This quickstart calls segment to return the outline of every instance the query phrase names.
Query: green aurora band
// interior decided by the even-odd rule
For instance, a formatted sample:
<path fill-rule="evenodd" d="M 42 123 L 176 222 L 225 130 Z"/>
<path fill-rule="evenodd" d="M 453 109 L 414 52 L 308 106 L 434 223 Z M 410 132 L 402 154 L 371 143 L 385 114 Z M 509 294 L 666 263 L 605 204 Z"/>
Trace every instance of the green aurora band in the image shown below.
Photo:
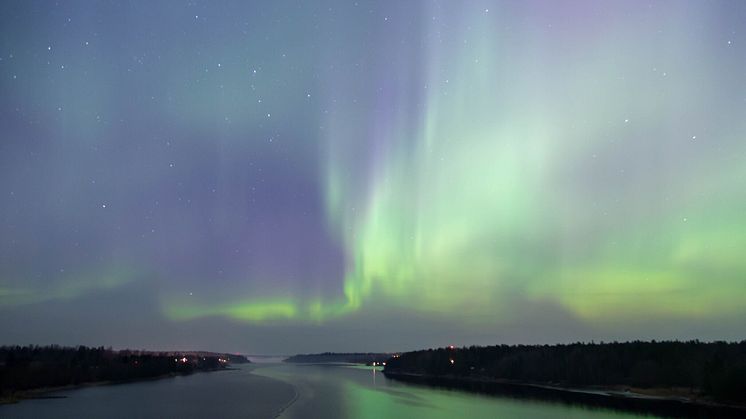
<path fill-rule="evenodd" d="M 746 315 L 746 257 L 746 178 L 744 124 L 734 109 L 709 120 L 702 118 L 731 88 L 717 75 L 715 54 L 728 47 L 723 40 L 714 41 L 710 25 L 684 25 L 696 11 L 672 11 L 660 28 L 651 22 L 635 22 L 637 30 L 629 30 L 630 21 L 600 16 L 593 25 L 560 25 L 561 33 L 527 27 L 546 27 L 541 15 L 525 25 L 516 24 L 523 16 L 508 7 L 462 11 L 433 8 L 423 13 L 434 21 L 423 24 L 418 45 L 424 46 L 414 70 L 397 72 L 385 110 L 364 115 L 344 105 L 344 92 L 359 89 L 359 80 L 329 77 L 327 93 L 340 104 L 331 103 L 321 161 L 328 225 L 346 253 L 346 274 L 339 295 L 304 298 L 288 294 L 237 298 L 220 305 L 167 297 L 164 308 L 170 318 L 181 320 L 218 315 L 254 323 L 319 322 L 375 306 L 379 301 L 404 310 L 455 317 L 467 324 L 481 325 L 510 317 L 514 307 L 525 302 L 553 302 L 588 323 L 639 321 L 651 317 L 667 319 L 713 318 Z M 416 55 L 409 49 L 399 52 L 397 61 Z M 370 99 L 370 109 L 377 109 L 379 99 Z M 423 100 L 408 99 L 414 90 Z"/>
<path fill-rule="evenodd" d="M 56 344 L 273 353 L 340 351 L 396 351 L 453 344 L 540 343 L 597 340 L 673 339 L 740 340 L 746 336 L 746 40 L 746 2 L 735 0 L 567 0 L 446 0 L 149 2 L 58 2 L 11 0 L 0 4 L 0 225 L 0 344 Z M 360 393 L 360 407 L 376 401 Z"/>

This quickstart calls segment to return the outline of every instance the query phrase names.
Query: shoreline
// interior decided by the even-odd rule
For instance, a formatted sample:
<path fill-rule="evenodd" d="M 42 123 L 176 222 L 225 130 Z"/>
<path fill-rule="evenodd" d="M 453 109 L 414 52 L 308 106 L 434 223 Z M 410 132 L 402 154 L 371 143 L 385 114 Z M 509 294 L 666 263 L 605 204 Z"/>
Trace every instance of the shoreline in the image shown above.
<path fill-rule="evenodd" d="M 685 393 L 683 389 L 655 388 L 644 389 L 621 385 L 605 386 L 572 387 L 549 383 L 530 382 L 484 377 L 469 377 L 450 375 L 440 375 L 384 371 L 384 375 L 389 378 L 397 380 L 417 383 L 451 389 L 494 394 L 517 395 L 528 397 L 533 397 L 529 394 L 523 394 L 522 390 L 537 390 L 535 398 L 542 399 L 539 394 L 554 395 L 560 397 L 550 397 L 546 399 L 556 399 L 567 400 L 561 396 L 566 396 L 576 402 L 581 403 L 592 401 L 596 404 L 603 405 L 606 401 L 610 407 L 631 403 L 637 406 L 649 405 L 651 407 L 665 405 L 675 407 L 720 410 L 740 415 L 746 416 L 746 405 L 729 404 L 716 402 L 706 398 L 698 397 L 692 392 Z"/>
<path fill-rule="evenodd" d="M 43 399 L 64 398 L 68 397 L 63 395 L 55 396 L 50 394 L 65 391 L 78 390 L 91 387 L 108 386 L 128 384 L 160 380 L 182 376 L 189 376 L 198 373 L 205 373 L 234 370 L 237 368 L 227 368 L 220 368 L 199 370 L 188 373 L 177 373 L 173 372 L 156 376 L 139 378 L 133 378 L 121 380 L 115 380 L 95 381 L 52 387 L 44 387 L 19 391 L 7 396 L 0 398 L 0 405 L 5 405 L 18 403 L 24 400 Z"/>

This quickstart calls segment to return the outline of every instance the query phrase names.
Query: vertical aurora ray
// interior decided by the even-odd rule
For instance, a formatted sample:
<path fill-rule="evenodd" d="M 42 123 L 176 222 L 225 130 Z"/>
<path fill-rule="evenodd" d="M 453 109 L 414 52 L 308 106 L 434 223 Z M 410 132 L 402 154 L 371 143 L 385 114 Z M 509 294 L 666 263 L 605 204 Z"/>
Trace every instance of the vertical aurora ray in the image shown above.
<path fill-rule="evenodd" d="M 677 20 L 691 19 L 687 13 L 674 17 L 659 30 L 693 42 L 669 46 L 663 60 L 647 44 L 657 27 L 637 16 L 628 20 L 613 18 L 574 28 L 575 22 L 542 21 L 552 13 L 527 17 L 510 6 L 487 8 L 463 10 L 446 6 L 423 13 L 434 17 L 421 36 L 428 52 L 423 72 L 422 107 L 415 103 L 404 109 L 405 118 L 384 121 L 388 130 L 330 139 L 333 146 L 362 137 L 391 146 L 386 156 L 360 176 L 368 180 L 365 198 L 355 196 L 360 185 L 344 185 L 341 174 L 328 177 L 329 217 L 336 220 L 350 259 L 345 287 L 348 301 L 355 306 L 369 299 L 393 300 L 410 309 L 446 313 L 507 315 L 514 307 L 505 297 L 519 295 L 519 300 L 554 301 L 587 321 L 617 318 L 712 316 L 743 314 L 738 302 L 745 289 L 746 264 L 738 260 L 737 249 L 744 248 L 746 233 L 739 209 L 744 207 L 743 145 L 732 136 L 744 127 L 716 127 L 704 118 L 693 131 L 711 131 L 707 147 L 692 141 L 692 122 L 682 122 L 702 105 L 682 105 L 715 99 L 724 93 L 718 81 L 702 78 L 712 71 L 706 59 L 667 71 L 654 66 L 686 61 L 686 56 L 708 57 L 706 46 L 711 27 L 693 31 Z M 331 173 L 349 173 L 348 161 L 331 161 Z M 716 169 L 704 163 L 700 153 L 709 154 L 707 160 L 725 163 Z M 524 32 L 507 28 L 528 17 Z M 414 129 L 404 121 L 419 121 Z M 728 145 L 729 154 L 722 154 L 722 145 Z M 573 12 L 591 12 L 580 6 Z M 339 120 L 349 119 L 341 109 Z"/>
<path fill-rule="evenodd" d="M 23 321 L 48 306 L 54 322 L 58 312 L 102 335 L 98 324 L 77 314 L 105 312 L 110 304 L 126 307 L 109 318 L 114 325 L 139 306 L 142 329 L 165 341 L 193 326 L 208 335 L 225 326 L 227 339 L 274 339 L 271 349 L 283 348 L 288 337 L 316 349 L 350 330 L 365 333 L 387 323 L 402 333 L 390 345 L 423 346 L 449 335 L 487 344 L 503 331 L 517 342 L 549 334 L 552 339 L 658 336 L 679 325 L 668 337 L 742 337 L 746 288 L 746 83 L 745 3 L 736 1 L 514 1 L 248 2 L 160 4 L 138 1 L 90 6 L 86 2 L 52 5 L 31 0 L 0 3 L 0 111 L 0 327 L 33 341 Z M 305 327 L 328 340 L 304 340 Z M 57 333 L 38 320 L 39 337 Z M 359 342 L 378 343 L 373 332 Z"/>

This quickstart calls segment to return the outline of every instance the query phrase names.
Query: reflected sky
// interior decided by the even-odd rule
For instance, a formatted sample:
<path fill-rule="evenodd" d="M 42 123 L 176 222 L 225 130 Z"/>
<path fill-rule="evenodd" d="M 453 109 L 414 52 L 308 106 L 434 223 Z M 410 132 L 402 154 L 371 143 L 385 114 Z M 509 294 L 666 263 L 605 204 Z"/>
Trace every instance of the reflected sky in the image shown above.
<path fill-rule="evenodd" d="M 617 418 L 656 417 L 606 409 L 542 401 L 538 399 L 515 399 L 503 396 L 498 397 L 412 385 L 385 378 L 381 372 L 375 373 L 368 368 L 312 365 L 290 365 L 258 369 L 255 374 L 275 378 L 292 384 L 298 393 L 298 399 L 284 411 L 281 417 L 294 418 L 317 417 L 322 418 L 382 418 L 410 418 L 414 417 L 445 418 L 460 417 L 466 415 L 473 418 L 518 417 L 543 418 Z"/>
<path fill-rule="evenodd" d="M 640 416 L 630 413 L 600 408 L 564 404 L 531 399 L 516 399 L 497 397 L 411 385 L 387 379 L 378 371 L 374 382 L 372 370 L 335 366 L 275 365 L 242 365 L 238 369 L 144 382 L 84 388 L 55 394 L 64 398 L 26 400 L 14 405 L 0 405 L 0 416 L 12 418 L 35 418 L 44 417 L 67 418 L 161 418 L 165 417 L 200 418 L 211 416 L 230 418 L 286 418 L 410 418 L 414 417 L 449 418 L 464 416 L 479 418 L 501 417 L 619 419 L 656 416 Z"/>

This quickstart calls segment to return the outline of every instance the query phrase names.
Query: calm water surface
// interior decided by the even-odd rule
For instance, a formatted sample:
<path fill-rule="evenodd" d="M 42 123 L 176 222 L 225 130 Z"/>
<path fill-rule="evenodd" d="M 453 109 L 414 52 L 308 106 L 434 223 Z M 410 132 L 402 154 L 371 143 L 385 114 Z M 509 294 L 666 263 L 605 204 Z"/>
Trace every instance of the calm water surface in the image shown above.
<path fill-rule="evenodd" d="M 251 364 L 234 370 L 198 374 L 154 381 L 79 389 L 55 394 L 64 398 L 26 400 L 18 404 L 0 406 L 0 418 L 273 418 L 424 418 L 619 418 L 652 417 L 611 410 L 532 400 L 482 395 L 414 385 L 385 378 L 382 374 L 363 367 L 343 366 L 278 364 Z"/>

